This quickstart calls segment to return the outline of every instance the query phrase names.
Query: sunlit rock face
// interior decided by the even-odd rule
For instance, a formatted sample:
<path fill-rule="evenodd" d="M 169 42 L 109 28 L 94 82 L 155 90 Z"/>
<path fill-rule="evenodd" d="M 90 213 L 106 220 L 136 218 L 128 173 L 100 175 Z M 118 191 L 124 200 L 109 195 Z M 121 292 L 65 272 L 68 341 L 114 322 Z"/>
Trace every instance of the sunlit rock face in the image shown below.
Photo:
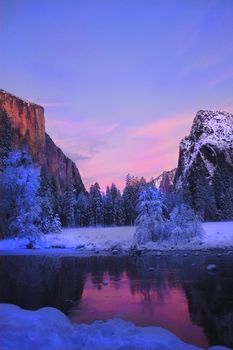
<path fill-rule="evenodd" d="M 11 148 L 13 149 L 28 148 L 34 161 L 37 165 L 46 167 L 50 175 L 55 181 L 57 188 L 59 194 L 64 192 L 68 185 L 73 184 L 76 188 L 78 192 L 85 191 L 79 172 L 75 164 L 68 158 L 64 154 L 54 143 L 49 136 L 45 132 L 45 127 L 44 108 L 38 105 L 21 99 L 0 89 L 0 109 L 1 113 L 5 113 L 5 117 L 8 118 L 11 129 Z M 3 123 L 0 123 L 0 134 L 3 127 Z"/>
<path fill-rule="evenodd" d="M 33 159 L 35 161 L 40 165 L 43 165 L 45 161 L 45 130 L 44 109 L 40 106 L 20 99 L 0 89 L 0 109 L 5 111 L 10 121 L 11 128 L 15 131 L 12 134 L 13 148 L 17 149 L 26 146 L 28 146 Z"/>
<path fill-rule="evenodd" d="M 174 190 L 174 179 L 176 172 L 176 168 L 173 169 L 169 171 L 163 171 L 163 173 L 155 179 L 155 184 L 158 189 L 163 193 L 173 192 L 172 191 Z"/>
<path fill-rule="evenodd" d="M 197 113 L 192 126 L 190 135 L 181 140 L 178 166 L 175 178 L 175 187 L 176 191 L 181 192 L 201 217 L 206 220 L 229 219 L 233 218 L 233 115 L 229 113 L 217 111 L 204 111 L 202 110 Z"/>

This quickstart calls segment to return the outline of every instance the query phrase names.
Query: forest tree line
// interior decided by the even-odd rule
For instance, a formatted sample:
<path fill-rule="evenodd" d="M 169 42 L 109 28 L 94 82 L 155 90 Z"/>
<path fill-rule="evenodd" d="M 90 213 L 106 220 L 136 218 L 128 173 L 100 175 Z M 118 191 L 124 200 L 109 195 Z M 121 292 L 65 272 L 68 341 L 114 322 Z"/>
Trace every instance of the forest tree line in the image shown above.
<path fill-rule="evenodd" d="M 90 186 L 89 192 L 79 192 L 75 186 L 69 185 L 63 194 L 59 193 L 55 178 L 49 176 L 46 167 L 39 168 L 35 166 L 28 149 L 18 150 L 11 150 L 11 130 L 8 120 L 0 112 L 0 121 L 3 126 L 0 131 L 0 237 L 19 236 L 29 236 L 34 237 L 39 236 L 43 233 L 59 232 L 62 227 L 111 226 L 133 225 L 137 224 L 138 241 L 142 240 L 142 236 L 154 237 L 155 232 L 161 231 L 161 237 L 167 232 L 175 232 L 179 236 L 187 222 L 187 231 L 190 231 L 190 222 L 193 227 L 196 220 L 194 214 L 178 195 L 174 193 L 168 194 L 162 194 L 156 189 L 154 180 L 146 181 L 143 177 L 139 178 L 128 174 L 126 178 L 125 187 L 121 192 L 113 182 L 103 193 L 97 182 Z"/>
<path fill-rule="evenodd" d="M 28 150 L 8 151 L 6 138 L 6 144 L 1 146 L 0 163 L 0 193 L 1 197 L 0 208 L 0 233 L 2 237 L 11 236 L 22 236 L 30 231 L 33 235 L 52 232 L 59 232 L 62 227 L 109 226 L 134 225 L 137 214 L 136 207 L 140 189 L 144 185 L 153 185 L 153 180 L 147 184 L 146 179 L 128 175 L 126 177 L 126 184 L 122 193 L 114 183 L 107 187 L 105 192 L 102 192 L 100 187 L 97 182 L 90 186 L 89 192 L 78 192 L 74 185 L 69 185 L 66 190 L 61 196 L 58 192 L 55 180 L 50 177 L 45 167 L 37 168 L 33 162 Z"/>

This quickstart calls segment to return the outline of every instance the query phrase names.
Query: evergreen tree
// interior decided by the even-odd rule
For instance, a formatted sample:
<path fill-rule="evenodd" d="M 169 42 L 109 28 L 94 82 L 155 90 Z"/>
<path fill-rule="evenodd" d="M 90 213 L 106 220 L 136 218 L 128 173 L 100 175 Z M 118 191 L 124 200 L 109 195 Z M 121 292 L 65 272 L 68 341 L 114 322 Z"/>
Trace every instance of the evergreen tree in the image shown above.
<path fill-rule="evenodd" d="M 126 179 L 126 184 L 125 188 L 123 192 L 123 199 L 125 214 L 126 220 L 126 224 L 133 225 L 137 216 L 137 214 L 136 207 L 140 190 L 140 187 L 145 185 L 146 181 L 143 177 L 140 179 L 129 174 L 127 174 Z"/>
<path fill-rule="evenodd" d="M 45 233 L 60 232 L 61 228 L 61 225 L 60 220 L 58 215 L 55 211 L 55 201 L 56 203 L 55 197 L 50 179 L 47 171 L 45 167 L 42 167 L 40 175 L 40 186 L 38 194 L 39 194 L 41 205 L 42 210 L 41 211 L 41 230 Z"/>
<path fill-rule="evenodd" d="M 125 215 L 123 201 L 120 191 L 118 189 L 117 195 L 115 199 L 114 206 L 114 221 L 115 225 L 120 226 L 124 225 L 126 220 L 125 217 Z"/>
<path fill-rule="evenodd" d="M 99 184 L 97 182 L 93 185 L 91 185 L 90 190 L 90 201 L 91 209 L 92 213 L 93 223 L 95 226 L 100 225 L 104 223 L 104 205 L 102 196 Z"/>
<path fill-rule="evenodd" d="M 1 110 L 0 111 L 0 172 L 9 153 L 11 151 L 12 145 L 12 132 L 10 124 L 9 119 L 5 111 Z"/>
<path fill-rule="evenodd" d="M 89 212 L 89 208 L 90 204 L 89 203 L 89 199 L 88 195 L 83 193 L 84 192 L 80 192 L 77 198 L 75 209 L 75 222 L 78 227 L 88 226 L 90 221 Z"/>
<path fill-rule="evenodd" d="M 114 207 L 112 195 L 111 191 L 108 185 L 106 189 L 106 193 L 103 197 L 104 209 L 104 225 L 113 225 L 114 223 Z"/>
<path fill-rule="evenodd" d="M 75 225 L 75 216 L 76 196 L 76 191 L 73 185 L 69 185 L 63 197 L 63 224 L 67 227 L 74 227 Z"/>
<path fill-rule="evenodd" d="M 38 197 L 39 181 L 39 171 L 34 166 L 31 157 L 27 151 L 13 151 L 15 152 L 10 152 L 5 164 L 5 167 L 2 174 L 1 185 L 1 193 L 2 197 L 1 206 L 2 217 L 4 218 L 4 230 L 5 236 L 20 236 L 33 238 L 40 235 L 40 218 L 41 210 L 40 201 Z"/>

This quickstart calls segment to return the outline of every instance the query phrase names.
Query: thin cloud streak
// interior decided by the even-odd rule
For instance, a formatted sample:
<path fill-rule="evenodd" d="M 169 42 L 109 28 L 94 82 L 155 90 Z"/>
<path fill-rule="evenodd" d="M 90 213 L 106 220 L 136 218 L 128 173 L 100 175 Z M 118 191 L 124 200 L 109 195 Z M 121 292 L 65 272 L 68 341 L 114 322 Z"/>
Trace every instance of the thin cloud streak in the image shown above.
<path fill-rule="evenodd" d="M 157 176 L 164 170 L 168 170 L 176 166 L 178 157 L 179 143 L 181 139 L 188 133 L 191 127 L 192 119 L 192 115 L 188 113 L 183 115 L 172 115 L 156 122 L 143 124 L 139 127 L 131 127 L 122 125 L 112 124 L 101 125 L 91 122 L 80 122 L 72 123 L 72 128 L 70 130 L 68 121 L 51 121 L 54 134 L 62 134 L 64 138 L 54 138 L 58 145 L 69 155 L 78 155 L 76 163 L 82 174 L 85 184 L 88 189 L 93 179 L 99 182 L 103 190 L 109 183 L 114 182 L 122 189 L 124 186 L 125 177 L 128 172 L 138 176 L 145 176 L 149 178 Z"/>

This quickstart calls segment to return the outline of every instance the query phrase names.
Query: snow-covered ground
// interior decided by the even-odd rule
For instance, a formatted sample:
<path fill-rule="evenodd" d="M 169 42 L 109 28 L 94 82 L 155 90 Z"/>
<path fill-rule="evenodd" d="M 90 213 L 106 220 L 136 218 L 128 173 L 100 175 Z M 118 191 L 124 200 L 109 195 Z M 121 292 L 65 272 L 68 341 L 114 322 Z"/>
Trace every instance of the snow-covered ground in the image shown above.
<path fill-rule="evenodd" d="M 72 324 L 64 314 L 56 309 L 52 308 L 45 308 L 35 311 L 24 310 L 14 305 L 4 304 L 0 304 L 0 350 L 32 350 L 85 350 L 89 349 L 102 350 L 147 350 L 151 349 L 156 350 L 199 350 L 202 348 L 187 344 L 182 341 L 172 333 L 162 328 L 156 327 L 143 327 L 135 326 L 133 323 L 118 319 L 104 321 L 96 321 L 90 325 L 84 324 Z M 214 346 L 209 348 L 209 350 L 221 350 L 230 348 Z"/>
<path fill-rule="evenodd" d="M 135 227 L 131 227 L 113 227 L 105 228 L 101 227 L 93 228 L 83 228 L 63 229 L 60 234 L 50 234 L 46 235 L 39 241 L 35 245 L 35 247 L 44 249 L 61 248 L 59 249 L 68 248 L 75 249 L 76 252 L 90 251 L 100 251 L 117 249 L 118 250 L 128 250 L 132 246 Z M 149 249 L 158 249 L 162 250 L 177 249 L 195 249 L 218 248 L 233 248 L 233 222 L 210 222 L 206 223 L 203 223 L 204 234 L 202 238 L 198 240 L 194 240 L 188 243 L 176 245 L 172 242 L 169 243 L 165 242 L 159 243 L 149 242 L 143 246 Z M 27 239 L 9 239 L 0 241 L 0 255 L 2 251 L 16 250 L 21 251 L 25 248 L 28 241 Z"/>

